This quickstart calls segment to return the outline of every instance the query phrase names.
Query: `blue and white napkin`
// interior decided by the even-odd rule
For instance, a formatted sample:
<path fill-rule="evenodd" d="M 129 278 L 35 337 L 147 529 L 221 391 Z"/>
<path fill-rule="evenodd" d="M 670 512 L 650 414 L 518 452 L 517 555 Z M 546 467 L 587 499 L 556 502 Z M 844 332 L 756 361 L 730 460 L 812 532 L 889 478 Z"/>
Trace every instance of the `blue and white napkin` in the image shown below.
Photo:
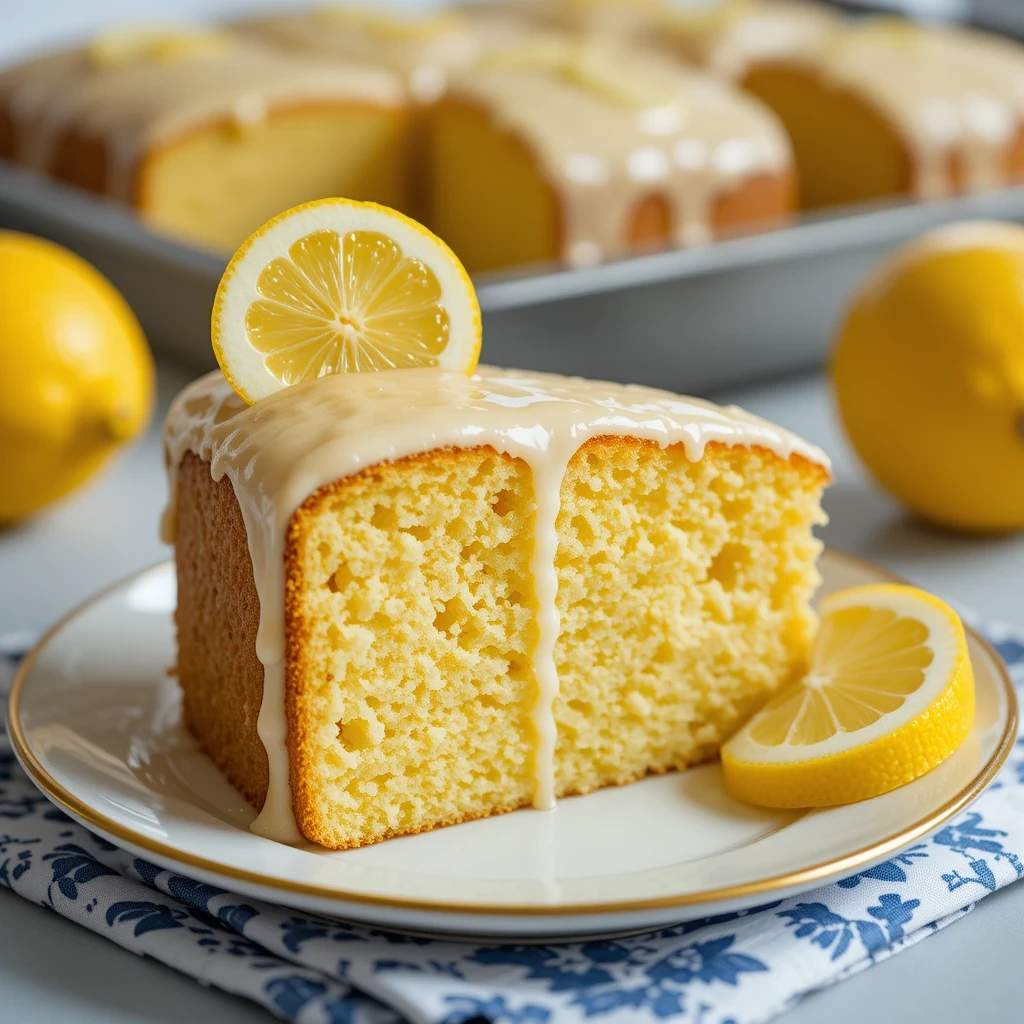
<path fill-rule="evenodd" d="M 516 1024 L 592 1021 L 599 1024 L 665 1021 L 752 1024 L 770 1019 L 808 992 L 830 985 L 912 945 L 967 914 L 978 899 L 1024 875 L 1024 740 L 1019 740 L 1007 766 L 990 789 L 951 824 L 887 862 L 837 884 L 749 911 L 661 929 L 641 936 L 569 944 L 515 945 L 458 943 L 416 938 L 347 924 L 249 899 L 159 868 L 114 847 L 66 818 L 30 784 L 4 740 L 0 740 L 0 884 L 137 953 L 148 955 L 203 982 L 257 1002 L 279 1018 L 299 1024 L 453 1024 L 470 1021 Z M 1010 667 L 1019 688 L 1024 687 L 1024 633 L 990 625 L 984 631 Z M 0 689 L 6 689 L 20 652 L 0 644 Z"/>

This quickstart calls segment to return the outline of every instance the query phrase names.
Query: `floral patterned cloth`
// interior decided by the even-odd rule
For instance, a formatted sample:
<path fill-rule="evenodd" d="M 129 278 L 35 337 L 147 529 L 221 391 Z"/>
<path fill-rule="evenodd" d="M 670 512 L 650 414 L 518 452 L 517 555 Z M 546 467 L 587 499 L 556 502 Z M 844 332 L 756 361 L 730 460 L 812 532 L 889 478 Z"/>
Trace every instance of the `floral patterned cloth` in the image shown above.
<path fill-rule="evenodd" d="M 0 884 L 137 953 L 147 955 L 211 985 L 255 1001 L 279 1018 L 304 1024 L 360 1024 L 490 1022 L 684 1022 L 752 1024 L 772 1018 L 808 992 L 832 984 L 915 943 L 967 914 L 976 900 L 1024 874 L 1024 740 L 1019 740 L 1009 763 L 989 791 L 951 824 L 886 862 L 836 884 L 752 910 L 674 926 L 635 937 L 555 945 L 482 945 L 415 938 L 346 924 L 249 899 L 157 867 L 116 848 L 71 821 L 36 791 L 0 740 Z M 985 631 L 1013 672 L 1017 685 L 1024 688 L 1024 633 L 990 625 Z M 0 643 L 0 688 L 7 686 L 19 653 Z"/>

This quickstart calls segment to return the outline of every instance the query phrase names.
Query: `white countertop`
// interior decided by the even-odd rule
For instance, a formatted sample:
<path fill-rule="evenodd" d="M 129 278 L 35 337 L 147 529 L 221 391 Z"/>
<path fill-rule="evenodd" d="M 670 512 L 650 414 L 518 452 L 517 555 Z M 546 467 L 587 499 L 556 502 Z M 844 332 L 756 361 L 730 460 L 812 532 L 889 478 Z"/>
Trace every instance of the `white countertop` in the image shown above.
<path fill-rule="evenodd" d="M 964 538 L 916 524 L 866 480 L 843 441 L 833 417 L 826 387 L 818 378 L 804 378 L 722 396 L 786 426 L 824 447 L 834 457 L 836 481 L 825 499 L 831 521 L 823 537 L 832 546 L 878 562 L 926 588 L 989 617 L 1024 625 L 1024 537 Z M 52 1024 L 172 1024 L 211 1020 L 227 1024 L 271 1019 L 255 1006 L 209 990 L 153 962 L 144 961 L 5 890 L 0 891 L 0 1022 L 34 1020 Z M 154 427 L 144 441 L 94 483 L 49 513 L 21 527 L 0 533 L 0 631 L 39 631 L 98 588 L 141 567 L 168 557 L 155 532 L 165 493 L 158 429 Z M 1024 975 L 1019 966 L 1019 923 L 1024 915 L 1024 884 L 987 897 L 968 918 L 872 969 L 804 1001 L 783 1017 L 787 1024 L 857 1024 L 929 1020 L 931 1024 L 959 1024 L 964 1020 L 1015 1019 L 1024 1000 Z M 169 398 L 188 378 L 180 370 L 162 367 L 158 423 Z"/>

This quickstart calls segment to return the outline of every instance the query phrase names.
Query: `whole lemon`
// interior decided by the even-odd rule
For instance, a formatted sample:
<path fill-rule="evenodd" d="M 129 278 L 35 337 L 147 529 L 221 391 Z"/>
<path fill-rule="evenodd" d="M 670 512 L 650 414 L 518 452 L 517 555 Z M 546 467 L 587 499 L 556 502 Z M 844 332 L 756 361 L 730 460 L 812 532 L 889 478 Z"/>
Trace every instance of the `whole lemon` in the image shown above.
<path fill-rule="evenodd" d="M 922 518 L 947 527 L 978 532 L 1011 530 L 1024 526 L 1024 228 L 1008 224 L 973 222 L 948 226 L 926 234 L 888 260 L 858 294 L 842 326 L 831 367 L 841 417 L 855 449 L 877 480 Z"/>
<path fill-rule="evenodd" d="M 103 276 L 82 259 L 53 243 L 17 233 L 0 232 L 0 524 L 22 519 L 73 489 L 97 470 L 115 449 L 145 428 L 151 413 L 154 383 L 153 363 L 141 329 L 125 300 Z"/>

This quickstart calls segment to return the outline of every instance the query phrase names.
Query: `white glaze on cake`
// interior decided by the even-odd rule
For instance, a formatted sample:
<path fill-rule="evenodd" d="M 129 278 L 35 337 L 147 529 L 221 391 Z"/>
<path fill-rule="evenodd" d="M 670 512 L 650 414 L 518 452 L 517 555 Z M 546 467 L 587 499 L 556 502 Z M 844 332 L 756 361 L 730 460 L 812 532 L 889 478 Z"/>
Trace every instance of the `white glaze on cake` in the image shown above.
<path fill-rule="evenodd" d="M 913 190 L 921 199 L 938 199 L 957 191 L 950 170 L 950 156 L 958 156 L 962 191 L 975 192 L 996 188 L 1008 181 L 1007 155 L 1024 124 L 1024 49 L 1010 41 L 965 30 L 918 26 L 893 20 L 878 20 L 846 31 L 821 52 L 818 64 L 826 81 L 863 97 L 887 117 L 906 141 L 914 169 Z"/>
<path fill-rule="evenodd" d="M 726 408 L 648 388 L 481 367 L 473 377 L 432 369 L 329 376 L 289 387 L 250 407 L 237 396 L 217 371 L 187 386 L 171 406 L 164 433 L 171 496 L 163 525 L 164 540 L 174 543 L 176 471 L 187 451 L 209 462 L 214 480 L 226 477 L 232 482 L 245 525 L 261 611 L 256 654 L 264 666 L 264 696 L 257 727 L 268 756 L 270 785 L 264 806 L 252 829 L 284 843 L 299 839 L 292 812 L 285 730 L 284 536 L 293 513 L 316 489 L 381 462 L 445 447 L 468 448 L 485 446 L 524 460 L 533 471 L 536 511 L 536 534 L 531 566 L 537 603 L 538 643 L 532 659 L 539 695 L 532 717 L 536 728 L 534 806 L 545 809 L 554 805 L 554 701 L 559 687 L 553 654 L 559 631 L 555 561 L 561 480 L 571 457 L 591 436 L 616 435 L 649 439 L 664 447 L 681 443 L 691 461 L 700 459 L 708 442 L 767 448 L 785 459 L 794 454 L 828 467 L 825 453 L 790 433 L 734 407 Z"/>
<path fill-rule="evenodd" d="M 385 69 L 301 59 L 237 38 L 222 36 L 222 45 L 197 45 L 193 53 L 183 46 L 180 55 L 166 59 L 134 59 L 108 63 L 96 60 L 96 50 L 88 47 L 48 55 L 0 72 L 0 104 L 13 122 L 16 159 L 44 173 L 51 171 L 57 145 L 68 132 L 103 143 L 107 164 L 107 193 L 125 202 L 133 202 L 138 161 L 146 152 L 203 126 L 228 123 L 241 131 L 276 109 L 318 103 L 362 103 L 393 108 L 404 104 L 405 89 L 397 76 Z M 198 41 L 208 38 L 197 32 Z"/>
<path fill-rule="evenodd" d="M 451 82 L 450 97 L 484 111 L 497 126 L 523 142 L 558 197 L 563 259 L 574 265 L 587 265 L 621 253 L 628 247 L 629 227 L 638 205 L 650 195 L 662 196 L 670 207 L 675 243 L 689 245 L 710 241 L 715 200 L 756 177 L 786 173 L 793 163 L 789 143 L 777 118 L 757 101 L 726 84 L 661 56 L 593 41 L 576 42 L 549 35 L 510 50 L 495 53 L 476 70 Z"/>
<path fill-rule="evenodd" d="M 739 82 L 753 67 L 780 64 L 805 68 L 831 87 L 861 98 L 889 121 L 906 146 L 913 165 L 913 190 L 920 199 L 943 198 L 957 190 L 950 171 L 951 154 L 959 159 L 962 192 L 978 192 L 1007 183 L 1006 156 L 1024 124 L 1024 48 L 1008 39 L 955 27 L 930 26 L 890 17 L 849 22 L 821 5 L 783 0 L 725 0 L 703 19 L 664 15 L 665 31 L 681 50 L 718 74 Z"/>
<path fill-rule="evenodd" d="M 683 56 L 728 79 L 738 81 L 754 66 L 779 60 L 814 59 L 823 51 L 831 35 L 841 27 L 842 21 L 837 11 L 820 3 L 797 0 L 720 0 L 716 3 L 691 7 L 667 3 L 659 6 L 654 15 L 654 22 L 664 39 Z"/>
<path fill-rule="evenodd" d="M 334 59 L 347 63 L 354 59 L 390 69 L 402 77 L 414 98 L 421 103 L 432 103 L 444 93 L 450 73 L 472 67 L 493 41 L 494 29 L 488 30 L 485 24 L 468 23 L 458 12 L 403 9 L 381 10 L 379 5 L 339 4 L 303 11 L 253 18 L 236 23 L 239 29 L 287 49 Z M 502 31 L 527 31 L 510 20 L 502 26 Z"/>

